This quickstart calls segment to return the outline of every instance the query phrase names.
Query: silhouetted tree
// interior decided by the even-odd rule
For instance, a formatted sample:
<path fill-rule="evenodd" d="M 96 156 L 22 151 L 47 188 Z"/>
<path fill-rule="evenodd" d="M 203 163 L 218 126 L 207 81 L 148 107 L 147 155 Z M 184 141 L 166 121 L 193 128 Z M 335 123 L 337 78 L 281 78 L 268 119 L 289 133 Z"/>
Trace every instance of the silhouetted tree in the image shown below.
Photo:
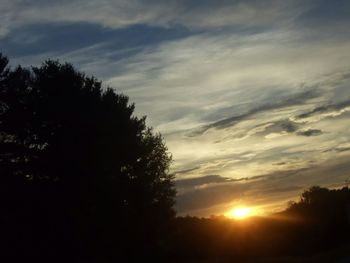
<path fill-rule="evenodd" d="M 328 219 L 332 221 L 337 217 L 345 221 L 346 219 L 347 206 L 350 204 L 350 190 L 347 186 L 340 189 L 331 189 L 323 188 L 318 186 L 314 186 L 304 191 L 301 195 L 300 201 L 296 202 L 291 202 L 286 210 L 287 213 L 292 213 L 301 215 L 324 221 Z"/>
<path fill-rule="evenodd" d="M 134 117 L 134 104 L 129 104 L 128 97 L 116 93 L 110 88 L 104 90 L 99 81 L 75 70 L 71 64 L 62 64 L 56 61 L 47 61 L 39 67 L 9 69 L 7 58 L 0 54 L 0 195 L 2 215 L 1 222 L 8 234 L 7 244 L 10 250 L 21 251 L 40 258 L 46 253 L 49 258 L 62 258 L 62 251 L 90 259 L 103 256 L 107 260 L 112 258 L 115 251 L 125 255 L 131 247 L 142 252 L 151 250 L 156 241 L 156 237 L 163 223 L 174 216 L 173 210 L 175 191 L 173 183 L 173 177 L 168 171 L 171 158 L 160 134 L 155 134 L 145 125 L 145 118 Z"/>
<path fill-rule="evenodd" d="M 348 239 L 350 227 L 347 213 L 350 202 L 350 190 L 347 186 L 339 189 L 330 189 L 314 186 L 303 192 L 298 202 L 291 203 L 284 213 L 287 215 L 291 215 L 305 221 L 309 222 L 310 226 L 309 228 L 314 240 L 311 243 L 315 246 L 328 248 L 336 245 L 341 242 Z"/>

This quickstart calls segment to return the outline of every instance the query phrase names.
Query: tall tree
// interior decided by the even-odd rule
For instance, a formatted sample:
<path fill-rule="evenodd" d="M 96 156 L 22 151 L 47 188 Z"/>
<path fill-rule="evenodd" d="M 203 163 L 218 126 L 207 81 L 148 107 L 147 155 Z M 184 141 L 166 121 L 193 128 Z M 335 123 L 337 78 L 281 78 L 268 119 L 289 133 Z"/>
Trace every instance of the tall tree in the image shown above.
<path fill-rule="evenodd" d="M 122 252 L 135 245 L 141 246 L 155 242 L 154 238 L 161 225 L 175 215 L 173 209 L 175 193 L 173 177 L 169 172 L 171 157 L 160 134 L 155 134 L 145 123 L 145 117 L 141 118 L 134 116 L 134 104 L 130 104 L 127 96 L 115 93 L 111 88 L 103 89 L 100 81 L 77 71 L 71 64 L 62 64 L 57 61 L 46 61 L 41 66 L 28 69 L 18 67 L 13 70 L 9 69 L 7 57 L 0 55 L 0 196 L 5 215 L 5 223 L 14 227 L 19 239 L 23 239 L 32 244 L 37 242 L 37 247 L 45 247 L 49 257 L 57 253 L 59 247 L 69 248 L 73 251 L 92 251 L 90 256 L 103 252 L 107 255 L 112 251 Z M 12 235 L 13 243 L 17 242 L 16 237 Z M 31 246 L 30 253 L 34 253 Z"/>

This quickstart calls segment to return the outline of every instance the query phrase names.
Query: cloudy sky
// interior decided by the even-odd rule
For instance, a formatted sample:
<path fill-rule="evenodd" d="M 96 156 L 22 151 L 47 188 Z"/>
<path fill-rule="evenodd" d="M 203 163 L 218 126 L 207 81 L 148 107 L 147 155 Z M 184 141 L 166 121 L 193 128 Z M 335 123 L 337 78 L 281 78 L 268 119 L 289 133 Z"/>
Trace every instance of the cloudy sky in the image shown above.
<path fill-rule="evenodd" d="M 262 213 L 269 213 L 284 208 L 288 200 L 296 199 L 303 190 L 312 185 L 335 187 L 343 186 L 350 175 L 350 2 L 345 0 L 263 0 L 98 0 L 1 0 L 0 5 L 0 50 L 10 58 L 12 65 L 37 65 L 49 58 L 72 62 L 79 70 L 94 75 L 119 92 L 127 94 L 136 104 L 137 115 L 148 115 L 148 123 L 163 134 L 174 161 L 171 172 L 176 173 L 178 193 L 177 206 L 178 213 L 205 216 L 224 213 L 233 207 L 240 205 L 256 207 Z"/>

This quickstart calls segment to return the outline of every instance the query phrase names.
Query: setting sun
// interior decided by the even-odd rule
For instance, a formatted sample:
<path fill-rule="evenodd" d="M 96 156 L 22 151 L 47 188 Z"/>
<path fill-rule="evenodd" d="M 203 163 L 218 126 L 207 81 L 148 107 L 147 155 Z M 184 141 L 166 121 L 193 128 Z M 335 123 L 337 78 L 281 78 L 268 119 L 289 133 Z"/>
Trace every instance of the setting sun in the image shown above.
<path fill-rule="evenodd" d="M 229 217 L 236 219 L 244 219 L 250 216 L 252 216 L 252 209 L 248 207 L 239 207 L 232 209 L 228 214 Z"/>

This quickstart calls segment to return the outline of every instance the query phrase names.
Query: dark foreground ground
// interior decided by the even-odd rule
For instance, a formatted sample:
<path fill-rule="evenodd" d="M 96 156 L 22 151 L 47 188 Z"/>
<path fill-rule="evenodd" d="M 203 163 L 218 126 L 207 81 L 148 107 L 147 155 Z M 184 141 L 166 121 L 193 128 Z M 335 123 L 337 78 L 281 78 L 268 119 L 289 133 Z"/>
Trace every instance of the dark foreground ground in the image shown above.
<path fill-rule="evenodd" d="M 187 261 L 184 263 L 231 263 L 235 262 L 240 263 L 350 263 L 350 243 L 339 248 L 327 251 L 310 256 L 302 257 L 284 257 L 264 258 L 242 259 L 223 259 L 215 258 L 206 260 L 202 260 L 198 261 L 198 260 Z"/>
<path fill-rule="evenodd" d="M 334 249 L 320 253 L 311 256 L 299 257 L 268 257 L 264 258 L 242 259 L 221 259 L 217 258 L 205 260 L 197 261 L 198 260 L 190 261 L 186 261 L 186 263 L 230 263 L 234 262 L 241 263 L 350 263 L 350 243 L 337 249 Z"/>

